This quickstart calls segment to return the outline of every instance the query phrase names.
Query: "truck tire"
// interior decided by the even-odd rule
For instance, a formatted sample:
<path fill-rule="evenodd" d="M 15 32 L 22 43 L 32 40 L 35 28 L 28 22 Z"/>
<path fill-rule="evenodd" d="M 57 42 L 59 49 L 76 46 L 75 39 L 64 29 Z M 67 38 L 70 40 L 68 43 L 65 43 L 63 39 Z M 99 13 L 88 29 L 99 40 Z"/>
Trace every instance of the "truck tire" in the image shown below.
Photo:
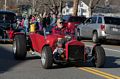
<path fill-rule="evenodd" d="M 92 40 L 94 43 L 98 43 L 99 41 L 98 37 L 98 33 L 96 31 L 93 33 Z"/>
<path fill-rule="evenodd" d="M 105 63 L 105 52 L 103 48 L 104 47 L 98 46 L 96 46 L 93 50 L 92 56 L 94 56 L 94 59 L 92 61 L 93 65 L 98 68 L 103 67 Z"/>
<path fill-rule="evenodd" d="M 20 59 L 20 60 L 25 58 L 27 53 L 26 50 L 26 40 L 25 35 L 17 35 L 14 37 L 13 44 L 13 50 L 15 59 Z"/>
<path fill-rule="evenodd" d="M 52 50 L 49 46 L 45 46 L 42 51 L 41 58 L 41 63 L 43 68 L 48 69 L 52 68 L 53 62 L 53 57 Z"/>

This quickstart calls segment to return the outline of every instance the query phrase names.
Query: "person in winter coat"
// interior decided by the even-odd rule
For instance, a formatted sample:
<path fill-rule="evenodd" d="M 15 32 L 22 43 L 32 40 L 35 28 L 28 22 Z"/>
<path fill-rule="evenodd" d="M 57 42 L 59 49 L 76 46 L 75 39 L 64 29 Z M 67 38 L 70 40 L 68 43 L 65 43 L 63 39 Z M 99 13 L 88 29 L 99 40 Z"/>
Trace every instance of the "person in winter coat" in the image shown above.
<path fill-rule="evenodd" d="M 56 34 L 65 35 L 72 35 L 73 37 L 72 29 L 68 29 L 65 25 L 64 27 L 64 23 L 62 19 L 58 19 L 57 22 L 57 26 L 55 26 L 52 30 L 52 34 Z"/>
<path fill-rule="evenodd" d="M 29 24 L 27 16 L 24 21 L 24 27 L 26 32 L 28 32 L 28 28 Z"/>

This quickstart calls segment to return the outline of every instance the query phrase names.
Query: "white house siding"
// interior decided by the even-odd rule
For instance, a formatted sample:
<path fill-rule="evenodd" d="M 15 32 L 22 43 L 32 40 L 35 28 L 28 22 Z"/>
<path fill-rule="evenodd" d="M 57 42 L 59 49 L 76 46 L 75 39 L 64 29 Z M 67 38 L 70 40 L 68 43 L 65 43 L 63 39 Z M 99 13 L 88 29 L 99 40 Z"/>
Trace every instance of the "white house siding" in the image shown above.
<path fill-rule="evenodd" d="M 77 12 L 78 16 L 84 16 L 89 17 L 89 15 L 88 6 L 82 1 L 80 1 L 78 7 L 78 14 Z M 69 8 L 68 6 L 65 6 L 65 8 L 63 8 L 62 13 L 64 15 L 72 15 L 73 13 L 73 7 Z"/>
<path fill-rule="evenodd" d="M 88 9 L 89 7 L 82 1 L 81 0 L 78 6 L 78 16 L 84 16 L 89 17 L 89 13 Z"/>

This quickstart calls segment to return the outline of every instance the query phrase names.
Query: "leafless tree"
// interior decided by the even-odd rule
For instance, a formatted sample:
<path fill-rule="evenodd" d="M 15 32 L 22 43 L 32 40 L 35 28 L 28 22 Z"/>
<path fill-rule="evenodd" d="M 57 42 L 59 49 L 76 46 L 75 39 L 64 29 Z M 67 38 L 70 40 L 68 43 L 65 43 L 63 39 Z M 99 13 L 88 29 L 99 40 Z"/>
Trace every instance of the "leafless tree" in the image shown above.
<path fill-rule="evenodd" d="M 97 5 L 98 5 L 101 0 L 90 0 L 89 5 L 89 16 L 91 16 Z"/>
<path fill-rule="evenodd" d="M 24 5 L 30 5 L 31 7 L 31 8 L 35 9 L 34 13 L 35 12 L 41 13 L 46 11 L 47 13 L 51 11 L 56 14 L 61 13 L 61 11 L 66 1 L 67 0 L 7 0 L 7 7 L 13 6 Z M 0 7 L 1 9 L 4 8 L 4 1 L 2 0 L 0 0 Z"/>
<path fill-rule="evenodd" d="M 73 0 L 73 16 L 77 16 L 78 8 L 79 0 Z"/>

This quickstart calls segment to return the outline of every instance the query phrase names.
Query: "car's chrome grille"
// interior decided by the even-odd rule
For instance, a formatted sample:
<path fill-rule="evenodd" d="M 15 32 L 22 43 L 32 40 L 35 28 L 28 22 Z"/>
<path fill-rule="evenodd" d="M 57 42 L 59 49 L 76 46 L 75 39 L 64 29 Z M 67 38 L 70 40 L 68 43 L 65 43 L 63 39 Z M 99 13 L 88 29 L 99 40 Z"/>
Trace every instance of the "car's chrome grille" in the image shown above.
<path fill-rule="evenodd" d="M 83 60 L 84 58 L 84 46 L 74 45 L 69 45 L 68 50 L 68 56 L 69 60 L 74 60 L 72 61 L 77 60 Z"/>

